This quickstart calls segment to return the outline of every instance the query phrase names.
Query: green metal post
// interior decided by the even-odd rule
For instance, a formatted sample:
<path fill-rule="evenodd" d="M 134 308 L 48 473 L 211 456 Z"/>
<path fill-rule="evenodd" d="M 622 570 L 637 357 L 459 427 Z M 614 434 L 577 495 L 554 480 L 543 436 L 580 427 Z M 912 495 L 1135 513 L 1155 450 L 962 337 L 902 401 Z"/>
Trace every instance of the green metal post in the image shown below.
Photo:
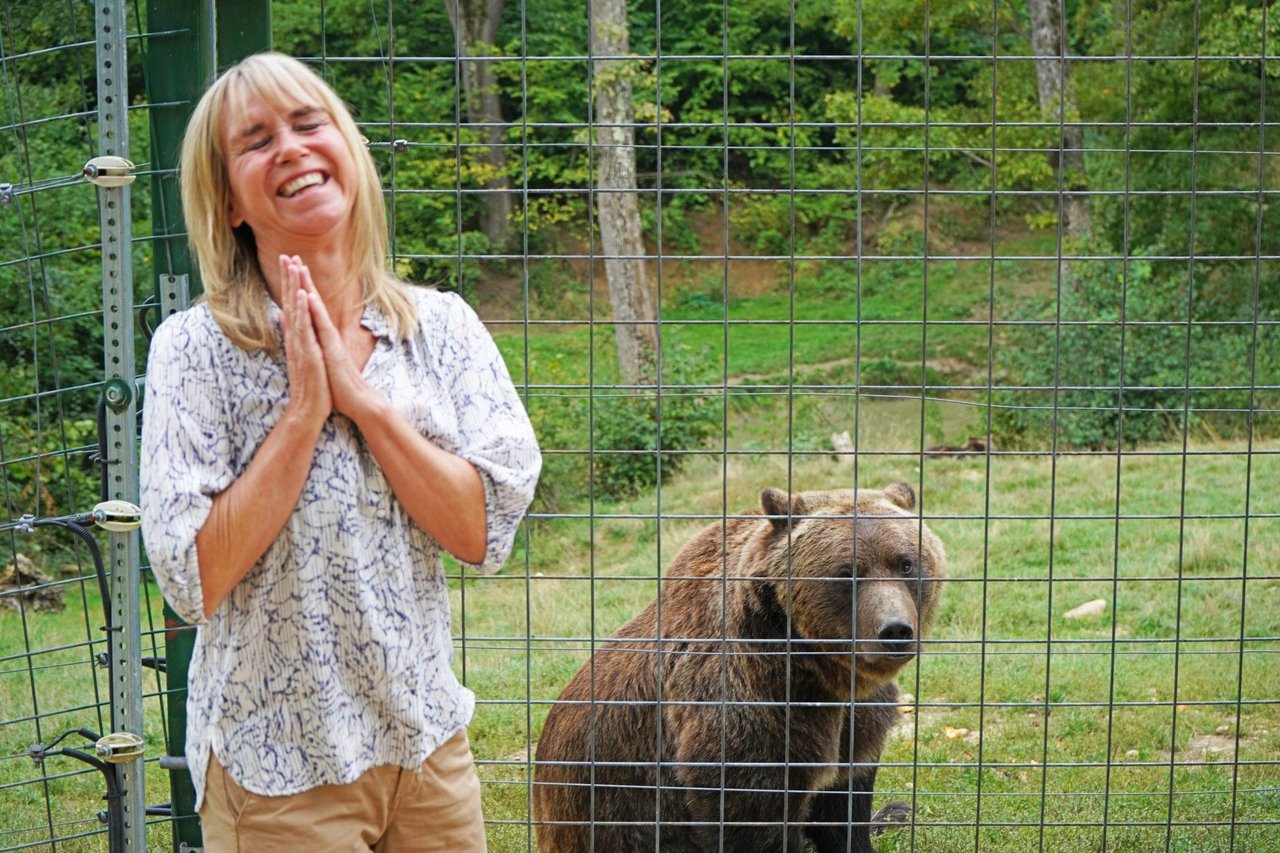
<path fill-rule="evenodd" d="M 219 70 L 226 68 L 245 56 L 272 49 L 270 0 L 216 0 L 216 53 Z"/>
<path fill-rule="evenodd" d="M 154 277 L 163 317 L 186 307 L 190 297 L 199 291 L 198 271 L 188 249 L 182 213 L 177 171 L 180 144 L 195 103 L 214 78 L 215 73 L 246 55 L 271 48 L 269 0 L 148 0 L 147 26 L 150 33 L 147 75 L 153 145 L 153 231 L 156 236 Z M 166 673 L 168 688 L 169 756 L 182 757 L 185 752 L 187 675 L 196 636 L 166 604 L 164 614 L 166 629 Z M 191 777 L 185 768 L 170 771 L 173 818 L 173 848 L 176 853 L 202 848 L 202 841 Z"/>
<path fill-rule="evenodd" d="M 152 178 L 153 233 L 156 237 L 153 278 L 161 301 L 161 318 L 188 306 L 192 282 L 198 281 L 187 243 L 182 214 L 177 169 L 181 139 L 196 100 L 213 77 L 212 7 L 206 4 L 151 0 L 147 9 L 147 28 L 153 34 L 148 43 L 147 74 L 154 170 Z M 168 756 L 185 755 L 187 674 L 194 647 L 194 633 L 166 603 L 164 610 L 167 696 Z M 173 822 L 172 841 L 174 852 L 202 848 L 202 838 L 195 810 L 195 791 L 188 771 L 180 766 L 169 771 Z"/>

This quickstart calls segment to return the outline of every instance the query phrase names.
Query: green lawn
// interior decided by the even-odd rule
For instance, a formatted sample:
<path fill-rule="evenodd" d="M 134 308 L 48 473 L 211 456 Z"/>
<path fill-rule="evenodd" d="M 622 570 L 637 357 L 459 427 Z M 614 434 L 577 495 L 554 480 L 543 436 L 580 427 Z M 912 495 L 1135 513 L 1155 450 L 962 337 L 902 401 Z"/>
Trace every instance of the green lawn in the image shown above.
<path fill-rule="evenodd" d="M 1125 454 L 1119 467 L 1119 515 L 1145 517 L 1116 519 L 1116 457 L 1013 457 L 956 461 L 895 457 L 871 457 L 859 464 L 859 484 L 873 487 L 899 478 L 923 485 L 923 509 L 950 554 L 950 578 L 926 655 L 902 674 L 899 682 L 922 703 L 885 754 L 879 796 L 915 799 L 915 849 L 1005 851 L 1039 849 L 1042 829 L 1046 850 L 1101 849 L 1104 824 L 1109 850 L 1163 849 L 1169 817 L 1173 818 L 1171 850 L 1230 850 L 1233 817 L 1235 850 L 1278 850 L 1280 729 L 1280 676 L 1272 640 L 1238 642 L 1240 637 L 1274 638 L 1280 630 L 1277 518 L 1250 518 L 1247 553 L 1249 580 L 1241 580 L 1246 550 L 1241 518 L 1190 518 L 1180 523 L 1182 458 L 1173 446 L 1149 449 L 1162 455 Z M 494 821 L 491 850 L 527 849 L 527 759 L 550 701 L 589 653 L 586 638 L 610 634 L 653 597 L 657 570 L 703 522 L 668 517 L 750 509 L 761 487 L 791 483 L 797 488 L 848 487 L 854 474 L 823 457 L 711 456 L 698 459 L 662 492 L 660 510 L 653 494 L 599 512 L 649 517 L 536 521 L 530 533 L 530 578 L 520 562 L 495 578 L 470 583 L 454 609 L 468 629 L 468 683 L 483 700 L 471 732 L 486 784 L 486 813 Z M 1245 457 L 1226 444 L 1196 443 L 1186 461 L 1187 516 L 1243 515 Z M 1251 516 L 1280 511 L 1280 495 L 1263 487 L 1280 473 L 1275 455 L 1253 456 Z M 1064 611 L 1098 596 L 1109 602 L 1102 617 L 1068 623 Z M 860 413 L 871 433 L 879 417 L 903 414 L 868 403 Z M 884 850 L 911 850 L 910 830 L 882 839 Z M 1230 762 L 1238 730 L 1240 766 Z M 969 733 L 947 738 L 947 727 Z"/>

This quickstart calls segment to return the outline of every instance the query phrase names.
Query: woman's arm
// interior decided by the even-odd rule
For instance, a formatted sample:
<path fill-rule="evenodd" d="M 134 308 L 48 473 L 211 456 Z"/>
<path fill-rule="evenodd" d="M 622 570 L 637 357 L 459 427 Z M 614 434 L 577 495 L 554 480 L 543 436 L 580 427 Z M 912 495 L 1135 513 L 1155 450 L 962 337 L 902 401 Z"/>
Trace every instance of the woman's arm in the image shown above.
<path fill-rule="evenodd" d="M 371 391 L 372 399 L 346 413 L 355 423 L 398 500 L 412 520 L 455 557 L 469 563 L 480 563 L 486 554 L 487 532 L 485 494 L 481 477 L 473 465 L 460 457 L 439 447 L 423 436 L 387 401 Z"/>
<path fill-rule="evenodd" d="M 209 513 L 195 540 L 203 599 L 203 614 L 208 619 L 277 538 L 295 509 L 309 473 L 319 435 L 299 420 L 287 415 L 273 428 L 255 454 L 248 467 L 234 483 L 214 497 Z"/>
<path fill-rule="evenodd" d="M 312 325 L 307 292 L 302 288 L 297 267 L 280 258 L 284 286 L 282 302 L 286 358 L 289 381 L 289 398 L 283 418 L 274 426 L 244 472 L 230 486 L 215 496 L 207 518 L 195 538 L 205 618 L 209 617 L 278 537 L 297 505 L 309 473 L 319 437 L 332 407 L 324 360 Z"/>
<path fill-rule="evenodd" d="M 312 321 L 324 358 L 334 409 L 354 421 L 397 499 L 411 519 L 445 549 L 463 561 L 477 564 L 485 558 L 487 538 L 485 493 L 481 477 L 471 463 L 439 447 L 418 432 L 382 395 L 368 385 L 309 278 L 304 266 L 300 270 L 303 287 L 309 291 Z"/>

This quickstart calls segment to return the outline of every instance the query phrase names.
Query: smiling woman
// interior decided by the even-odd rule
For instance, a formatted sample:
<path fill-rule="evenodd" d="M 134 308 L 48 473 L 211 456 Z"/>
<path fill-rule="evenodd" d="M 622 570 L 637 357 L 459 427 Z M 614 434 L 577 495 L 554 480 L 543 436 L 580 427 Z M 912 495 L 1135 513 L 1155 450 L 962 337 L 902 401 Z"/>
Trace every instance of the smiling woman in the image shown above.
<path fill-rule="evenodd" d="M 247 59 L 226 72 L 209 92 L 192 118 L 183 143 L 181 178 L 184 212 L 192 244 L 198 258 L 207 303 L 226 334 L 241 347 L 274 351 L 279 338 L 266 316 L 258 258 L 268 258 L 267 268 L 275 268 L 277 254 L 306 254 L 303 249 L 314 248 L 325 254 L 309 267 L 331 276 L 335 268 L 346 271 L 358 282 L 359 302 L 376 302 L 401 334 L 407 334 L 418 318 L 404 288 L 386 273 L 387 225 L 379 176 L 354 122 L 339 96 L 303 64 L 278 54 L 264 54 Z M 341 240 L 317 238 L 315 232 L 331 225 L 318 209 L 312 217 L 302 205 L 285 220 L 261 219 L 256 229 L 246 216 L 267 213 L 258 203 L 265 194 L 273 204 L 285 182 L 307 176 L 312 171 L 346 198 L 349 208 L 337 224 L 348 229 Z M 276 236 L 289 242 L 290 250 L 273 255 L 259 244 Z"/>
<path fill-rule="evenodd" d="M 379 178 L 349 114 L 332 90 L 304 65 L 280 54 L 262 54 L 229 69 L 202 98 L 187 130 L 181 162 L 184 209 L 207 293 L 204 302 L 162 324 L 151 346 L 143 436 L 142 498 L 149 554 L 167 600 L 199 629 L 189 677 L 187 750 L 207 849 L 484 850 L 479 788 L 465 732 L 476 700 L 452 674 L 449 606 L 440 551 L 487 571 L 500 569 L 535 487 L 541 454 L 497 348 L 473 312 L 459 297 L 410 287 L 385 271 L 387 236 Z"/>

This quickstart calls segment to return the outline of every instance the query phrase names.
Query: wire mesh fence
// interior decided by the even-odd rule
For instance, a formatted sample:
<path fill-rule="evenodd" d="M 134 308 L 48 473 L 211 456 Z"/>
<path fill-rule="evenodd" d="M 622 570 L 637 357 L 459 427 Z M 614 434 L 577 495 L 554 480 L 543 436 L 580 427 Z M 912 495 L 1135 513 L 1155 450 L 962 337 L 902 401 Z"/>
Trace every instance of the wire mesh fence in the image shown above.
<path fill-rule="evenodd" d="M 396 271 L 412 281 L 459 290 L 487 322 L 523 395 L 546 458 L 538 497 L 504 572 L 472 579 L 451 563 L 455 669 L 479 698 L 472 729 L 491 850 L 622 849 L 611 828 L 628 825 L 634 849 L 862 849 L 838 833 L 895 800 L 911 806 L 877 850 L 1280 850 L 1280 716 L 1276 424 L 1280 387 L 1276 323 L 1274 14 L 1244 2 L 929 4 L 660 2 L 630 4 L 620 25 L 603 3 L 387 4 L 271 2 L 273 46 L 313 63 L 352 106 L 385 180 Z M 4 140 L 1 144 L 0 445 L 7 519 L 80 512 L 98 500 L 95 406 L 104 375 L 99 200 L 78 174 L 98 149 L 93 7 L 8 2 L 3 19 Z M 99 593 L 80 541 L 52 530 L 22 533 L 9 523 L 4 548 L 22 574 L 0 594 L 0 801 L 6 814 L 0 849 L 99 849 L 101 777 L 69 760 L 34 765 L 27 749 L 72 728 L 109 728 Z M 948 557 L 913 567 L 916 599 L 936 588 L 921 651 L 897 675 L 902 697 L 859 691 L 877 681 L 862 603 L 878 585 L 785 559 L 772 580 L 742 581 L 729 533 L 757 523 L 764 490 L 880 489 L 899 481 L 912 487 L 907 518 L 917 554 L 931 529 Z M 127 6 L 131 142 L 137 173 L 172 177 L 172 142 L 154 142 L 161 104 L 146 56 L 174 36 L 156 4 Z M 132 202 L 135 297 L 152 297 L 156 272 L 178 271 L 152 192 L 139 181 Z M 167 680 L 145 670 L 146 803 L 172 800 L 157 757 L 172 749 Z M 628 261 L 654 298 L 654 315 L 618 325 L 613 261 Z M 805 603 L 844 588 L 846 643 L 817 646 Z M 636 201 L 639 243 L 607 251 L 598 212 L 616 196 Z M 734 606 L 766 585 L 786 604 L 778 637 Z M 547 715 L 575 713 L 588 761 L 542 742 Z M 839 722 L 851 707 L 854 720 L 892 719 L 882 751 L 869 758 Z M 161 600 L 143 574 L 143 654 L 163 658 Z M 615 662 L 671 674 L 643 696 L 613 690 Z M 845 701 L 805 692 L 804 672 L 843 660 Z M 638 328 L 653 331 L 653 357 L 630 373 L 616 344 Z M 762 736 L 739 744 L 733 722 L 760 713 L 782 728 L 780 753 Z M 532 783 L 563 767 L 581 771 L 547 787 L 582 794 L 574 807 L 547 805 Z M 635 710 L 631 752 L 609 752 L 610 709 Z M 721 553 L 699 570 L 682 548 L 715 524 Z M 668 593 L 624 645 L 609 638 L 654 602 L 669 566 Z M 871 559 L 862 536 L 831 546 L 851 569 Z M 804 722 L 821 717 L 834 751 L 815 758 Z M 634 184 L 609 183 L 607 159 L 632 154 Z M 153 816 L 148 848 L 179 844 L 166 816 Z M 860 531 L 884 508 L 825 510 Z M 717 579 L 701 610 L 686 604 L 693 576 Z M 870 808 L 850 795 L 878 765 Z M 818 529 L 795 504 L 790 536 Z M 846 794 L 819 810 L 805 788 Z M 699 660 L 713 661 L 702 693 L 691 682 Z M 198 42 L 226 64 L 215 30 Z M 552 835 L 580 823 L 587 831 L 571 844 Z M 766 686 L 746 697 L 733 684 L 752 677 Z M 613 28 L 614 42 L 592 41 L 591 26 Z M 600 97 L 625 89 L 623 111 Z"/>
<path fill-rule="evenodd" d="M 161 703 L 164 686 L 155 676 L 144 689 L 139 681 L 143 659 L 155 664 L 159 599 L 152 585 L 136 583 L 136 537 L 121 533 L 95 538 L 90 511 L 107 500 L 136 492 L 136 452 L 133 439 L 134 355 L 131 261 L 146 254 L 146 241 L 132 242 L 127 188 L 94 186 L 85 175 L 105 176 L 112 167 L 98 156 L 128 154 L 129 123 L 145 128 L 145 116 L 129 116 L 121 6 L 98 9 L 74 3 L 50 10 L 31 4 L 7 4 L 3 20 L 4 141 L 0 153 L 5 249 L 0 300 L 3 308 L 0 440 L 6 510 L 3 600 L 2 681 L 4 827 L 0 842 L 7 849 L 96 847 L 107 833 L 100 800 L 141 802 L 142 778 L 135 767 L 118 768 L 107 759 L 114 748 L 98 738 L 119 731 L 142 731 L 143 706 Z M 163 722 L 155 718 L 152 745 L 166 741 Z M 110 832 L 113 847 L 127 830 L 121 823 Z M 131 821 L 142 839 L 140 815 Z"/>

